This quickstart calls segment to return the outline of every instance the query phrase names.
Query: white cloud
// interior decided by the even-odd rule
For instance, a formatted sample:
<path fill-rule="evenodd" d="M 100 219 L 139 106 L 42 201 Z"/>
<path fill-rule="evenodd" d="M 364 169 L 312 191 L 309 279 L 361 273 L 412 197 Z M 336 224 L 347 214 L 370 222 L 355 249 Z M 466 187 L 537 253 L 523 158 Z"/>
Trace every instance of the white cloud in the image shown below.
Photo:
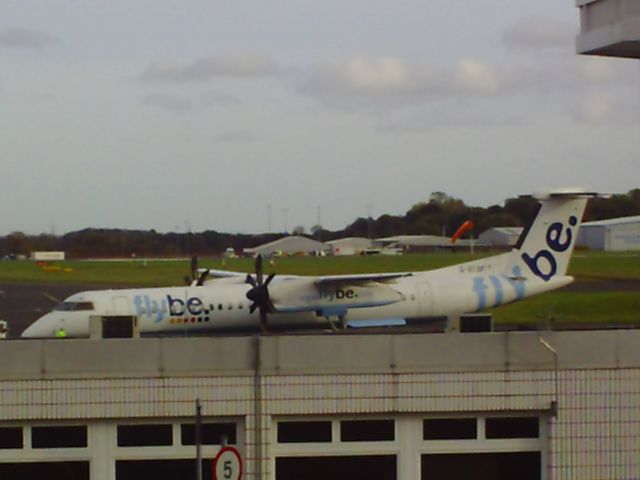
<path fill-rule="evenodd" d="M 13 48 L 24 48 L 38 50 L 57 43 L 59 42 L 52 36 L 46 33 L 30 29 L 14 27 L 0 30 L 0 47 Z"/>
<path fill-rule="evenodd" d="M 536 16 L 524 18 L 513 24 L 503 35 L 503 41 L 508 47 L 523 49 L 547 49 L 552 48 L 573 49 L 574 39 L 578 31 L 578 26 L 567 22 L 561 22 L 553 19 Z"/>
<path fill-rule="evenodd" d="M 400 59 L 392 57 L 379 57 L 371 58 L 357 57 L 341 62 L 320 64 L 311 68 L 300 82 L 300 89 L 306 93 L 324 95 L 363 95 L 367 96 L 412 95 L 436 86 L 435 79 L 423 69 L 408 64 Z"/>
<path fill-rule="evenodd" d="M 435 66 L 422 63 L 411 62 L 395 57 L 356 57 L 341 62 L 320 64 L 311 68 L 298 78 L 298 88 L 300 92 L 320 100 L 324 104 L 340 110 L 358 111 L 370 111 L 375 110 L 388 112 L 401 109 L 440 105 L 444 102 L 491 97 L 506 93 L 511 86 L 500 77 L 504 76 L 492 66 L 479 60 L 467 59 L 461 60 L 454 66 Z"/>
<path fill-rule="evenodd" d="M 501 85 L 496 71 L 490 66 L 475 60 L 464 59 L 459 62 L 453 78 L 455 86 L 463 92 L 475 94 L 493 94 L 497 93 Z"/>
<path fill-rule="evenodd" d="M 452 96 L 473 96 L 495 94 L 503 87 L 498 72 L 491 66 L 477 60 L 469 59 L 461 60 L 454 68 L 442 67 L 437 68 L 422 64 L 412 64 L 394 57 L 380 57 L 370 58 L 358 57 L 339 63 L 318 65 L 311 69 L 299 82 L 299 89 L 304 93 L 335 101 L 362 100 L 369 102 L 380 102 L 387 106 L 395 104 L 399 105 L 409 101 L 424 100 Z"/>
<path fill-rule="evenodd" d="M 343 72 L 343 78 L 345 85 L 355 90 L 369 92 L 397 92 L 411 90 L 415 88 L 415 77 L 410 70 L 407 65 L 398 59 L 390 57 L 382 57 L 375 59 L 355 58 L 347 63 L 344 67 Z"/>
<path fill-rule="evenodd" d="M 217 77 L 255 77 L 275 74 L 279 70 L 274 60 L 267 56 L 259 54 L 238 54 L 231 56 L 221 56 L 198 59 L 188 64 L 183 65 L 164 63 L 166 64 L 155 63 L 146 67 L 140 78 L 144 81 L 169 82 L 179 83 L 184 82 L 205 82 Z"/>

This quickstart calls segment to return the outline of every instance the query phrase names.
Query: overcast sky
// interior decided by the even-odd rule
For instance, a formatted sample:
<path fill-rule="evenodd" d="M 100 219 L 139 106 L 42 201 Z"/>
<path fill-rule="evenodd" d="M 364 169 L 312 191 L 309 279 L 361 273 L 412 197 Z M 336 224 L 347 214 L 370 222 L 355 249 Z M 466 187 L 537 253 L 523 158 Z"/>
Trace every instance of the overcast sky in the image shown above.
<path fill-rule="evenodd" d="M 580 17 L 573 0 L 426 0 L 175 0 L 56 0 L 2 1 L 0 5 L 0 235 L 14 231 L 63 233 L 88 227 L 244 232 L 279 231 L 301 225 L 308 229 L 319 220 L 328 229 L 342 228 L 361 215 L 402 214 L 435 191 L 443 191 L 472 205 L 488 206 L 513 196 L 551 187 L 585 185 L 603 192 L 625 192 L 640 185 L 640 61 L 576 56 L 574 44 Z"/>

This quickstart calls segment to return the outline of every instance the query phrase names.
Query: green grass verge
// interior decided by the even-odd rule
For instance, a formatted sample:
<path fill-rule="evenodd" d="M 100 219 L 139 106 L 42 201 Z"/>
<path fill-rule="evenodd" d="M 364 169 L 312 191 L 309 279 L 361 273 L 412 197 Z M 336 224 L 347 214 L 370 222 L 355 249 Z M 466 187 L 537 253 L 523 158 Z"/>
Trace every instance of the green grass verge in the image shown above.
<path fill-rule="evenodd" d="M 640 279 L 640 252 L 575 252 L 572 258 L 569 269 L 569 273 L 577 277 L 587 278 L 608 279 Z"/>
<path fill-rule="evenodd" d="M 550 324 L 560 325 L 581 324 L 640 324 L 640 293 L 631 291 L 615 292 L 567 292 L 560 290 L 525 299 L 514 303 L 489 310 L 493 315 L 495 324 L 537 325 L 544 327 Z"/>
<path fill-rule="evenodd" d="M 184 283 L 184 276 L 189 274 L 190 260 L 146 260 L 140 259 L 128 261 L 67 261 L 51 263 L 49 267 L 43 268 L 30 261 L 10 261 L 0 262 L 0 282 L 61 283 L 85 283 L 110 285 L 153 286 L 179 285 Z M 476 257 L 461 253 L 445 254 L 424 254 L 389 256 L 302 257 L 281 257 L 265 262 L 265 271 L 286 274 L 319 275 L 428 270 L 456 263 L 464 262 Z M 203 259 L 199 261 L 200 268 L 212 268 L 246 272 L 254 271 L 254 260 L 250 258 L 226 259 Z"/>
<path fill-rule="evenodd" d="M 152 285 L 165 286 L 183 283 L 183 277 L 189 273 L 189 260 L 139 260 L 126 261 L 68 261 L 51 263 L 52 269 L 44 269 L 30 261 L 0 261 L 0 281 L 5 282 L 118 284 L 147 286 Z M 429 253 L 392 256 L 299 257 L 283 257 L 265 262 L 265 270 L 285 274 L 321 275 L 338 274 L 429 270 L 478 258 L 487 255 L 471 255 L 467 253 Z M 568 273 L 582 279 L 623 279 L 640 280 L 640 254 L 621 253 L 579 252 L 574 255 Z M 203 259 L 199 260 L 201 267 L 224 269 L 248 272 L 254 269 L 254 260 L 249 258 L 235 259 Z"/>

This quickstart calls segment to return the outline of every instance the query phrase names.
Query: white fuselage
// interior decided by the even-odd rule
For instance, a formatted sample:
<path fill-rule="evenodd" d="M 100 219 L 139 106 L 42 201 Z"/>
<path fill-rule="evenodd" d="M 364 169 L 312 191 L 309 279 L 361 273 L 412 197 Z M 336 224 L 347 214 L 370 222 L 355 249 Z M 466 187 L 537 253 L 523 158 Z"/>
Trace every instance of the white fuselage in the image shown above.
<path fill-rule="evenodd" d="M 81 292 L 71 296 L 57 309 L 43 316 L 23 333 L 22 337 L 53 337 L 62 327 L 68 337 L 89 337 L 89 320 L 91 316 L 136 316 L 140 333 L 177 333 L 203 331 L 258 330 L 260 323 L 258 310 L 250 313 L 250 302 L 245 295 L 251 286 L 243 282 L 213 282 L 208 285 L 141 289 L 121 289 Z M 483 273 L 493 263 L 480 260 L 464 267 L 454 266 L 428 272 L 419 272 L 395 280 L 390 286 L 398 293 L 399 300 L 382 306 L 348 309 L 346 321 L 372 320 L 419 319 L 447 316 L 477 311 L 557 288 L 570 283 L 572 277 L 559 277 L 550 282 L 530 280 L 514 280 L 506 276 Z M 317 310 L 292 313 L 272 313 L 268 315 L 269 326 L 276 328 L 323 328 L 328 326 L 328 320 L 322 312 L 331 310 L 332 305 L 341 302 L 336 296 L 326 296 Z M 271 288 L 276 291 L 286 280 L 279 282 L 275 279 Z"/>

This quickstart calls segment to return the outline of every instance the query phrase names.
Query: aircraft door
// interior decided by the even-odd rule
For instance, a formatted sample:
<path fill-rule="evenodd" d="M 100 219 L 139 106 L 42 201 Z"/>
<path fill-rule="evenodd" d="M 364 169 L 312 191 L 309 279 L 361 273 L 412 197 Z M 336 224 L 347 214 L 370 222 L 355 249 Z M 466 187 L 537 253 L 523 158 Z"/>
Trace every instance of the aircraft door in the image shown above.
<path fill-rule="evenodd" d="M 132 315 L 133 313 L 130 303 L 129 299 L 125 296 L 116 296 L 112 298 L 112 315 Z"/>

